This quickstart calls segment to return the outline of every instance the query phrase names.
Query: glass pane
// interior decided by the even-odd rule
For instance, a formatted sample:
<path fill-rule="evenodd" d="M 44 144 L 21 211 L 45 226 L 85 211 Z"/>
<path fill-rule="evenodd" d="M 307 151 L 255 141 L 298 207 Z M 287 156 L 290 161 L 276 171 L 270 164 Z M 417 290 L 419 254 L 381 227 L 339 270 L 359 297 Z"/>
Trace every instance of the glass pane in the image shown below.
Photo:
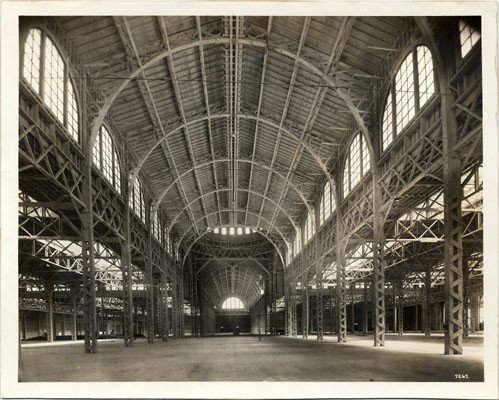
<path fill-rule="evenodd" d="M 459 27 L 461 50 L 461 57 L 465 57 L 476 43 L 478 42 L 481 36 L 480 32 L 473 27 L 464 20 L 459 20 Z"/>
<path fill-rule="evenodd" d="M 434 94 L 434 78 L 433 65 L 431 53 L 427 47 L 423 46 L 418 46 L 417 51 L 417 64 L 418 68 L 419 90 L 420 107 L 423 107 L 431 96 Z"/>
<path fill-rule="evenodd" d="M 47 37 L 45 41 L 45 55 L 44 78 L 44 101 L 60 122 L 64 123 L 64 92 L 65 66 L 62 57 L 51 40 Z"/>
<path fill-rule="evenodd" d="M 68 94 L 67 117 L 67 125 L 68 131 L 71 137 L 77 142 L 79 141 L 79 120 L 77 103 L 72 83 L 69 79 L 68 84 Z"/>
<path fill-rule="evenodd" d="M 403 128 L 407 125 L 414 116 L 415 112 L 414 91 L 414 77 L 413 58 L 412 53 L 406 57 L 396 75 L 395 82 L 396 112 L 396 134 L 400 133 Z"/>
<path fill-rule="evenodd" d="M 387 98 L 383 115 L 382 132 L 382 150 L 384 151 L 391 143 L 393 139 L 393 126 L 392 103 L 392 94 L 390 93 Z"/>
<path fill-rule="evenodd" d="M 23 76 L 26 80 L 38 94 L 40 91 L 40 64 L 41 42 L 41 31 L 37 29 L 31 29 L 26 40 L 24 50 L 24 55 Z"/>

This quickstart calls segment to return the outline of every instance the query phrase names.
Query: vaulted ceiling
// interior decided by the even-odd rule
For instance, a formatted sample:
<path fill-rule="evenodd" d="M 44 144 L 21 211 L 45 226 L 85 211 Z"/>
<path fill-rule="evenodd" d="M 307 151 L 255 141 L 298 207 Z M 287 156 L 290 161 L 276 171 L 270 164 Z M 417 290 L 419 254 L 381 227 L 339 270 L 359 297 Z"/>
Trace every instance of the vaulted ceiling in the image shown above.
<path fill-rule="evenodd" d="M 358 126 L 351 112 L 356 111 L 366 125 L 370 124 L 368 109 L 373 100 L 373 86 L 380 77 L 381 65 L 397 36 L 411 24 L 411 19 L 403 18 L 243 16 L 102 17 L 60 17 L 57 21 L 63 37 L 74 50 L 79 62 L 76 73 L 86 73 L 88 88 L 102 98 L 115 95 L 106 116 L 114 134 L 122 139 L 130 154 L 128 170 L 140 171 L 139 176 L 152 194 L 154 204 L 168 216 L 168 223 L 178 234 L 185 249 L 216 226 L 252 226 L 283 250 L 293 238 L 307 209 L 311 207 L 324 180 L 324 167 L 333 171 L 342 155 L 342 147 Z M 247 292 L 256 291 L 257 274 L 250 278 L 252 267 L 244 266 L 244 274 L 232 279 L 227 271 L 240 267 L 224 265 L 213 271 L 220 274 L 220 296 L 233 289 L 234 282 L 241 282 Z"/>
<path fill-rule="evenodd" d="M 291 17 L 67 17 L 58 21 L 89 77 L 90 85 L 105 96 L 134 72 L 139 71 L 118 94 L 107 115 L 135 157 L 129 168 L 140 166 L 140 176 L 151 189 L 154 199 L 170 218 L 172 225 L 190 242 L 209 227 L 224 225 L 243 225 L 261 227 L 280 240 L 292 238 L 306 208 L 316 194 L 317 184 L 324 179 L 318 158 L 326 165 L 333 166 L 346 139 L 356 127 L 347 104 L 324 77 L 331 77 L 352 100 L 356 108 L 362 111 L 372 100 L 371 87 L 386 53 L 378 48 L 390 48 L 406 22 L 400 18 Z"/>

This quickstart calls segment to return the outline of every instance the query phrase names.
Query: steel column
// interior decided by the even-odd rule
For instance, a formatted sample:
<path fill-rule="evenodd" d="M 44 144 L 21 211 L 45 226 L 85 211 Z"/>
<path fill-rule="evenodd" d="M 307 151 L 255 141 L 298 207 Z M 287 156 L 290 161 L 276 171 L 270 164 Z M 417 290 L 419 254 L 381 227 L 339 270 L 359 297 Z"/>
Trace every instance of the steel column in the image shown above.
<path fill-rule="evenodd" d="M 55 338 L 54 325 L 53 299 L 53 294 L 54 288 L 52 283 L 48 283 L 44 286 L 46 287 L 47 297 L 46 301 L 47 301 L 46 327 L 47 333 L 47 342 L 53 342 Z"/>
<path fill-rule="evenodd" d="M 403 307 L 403 280 L 399 280 L 397 289 L 398 297 L 397 305 L 398 325 L 398 335 L 402 335 L 404 330 L 403 315 L 404 308 Z"/>
<path fill-rule="evenodd" d="M 364 296 L 363 315 L 362 319 L 363 323 L 363 327 L 362 331 L 364 335 L 368 333 L 368 285 L 367 281 L 364 281 Z"/>
<path fill-rule="evenodd" d="M 337 318 L 336 322 L 338 342 L 346 342 L 347 334 L 346 303 L 346 270 L 345 249 L 346 245 L 345 240 L 344 225 L 342 219 L 341 207 L 338 205 L 336 211 L 336 303 L 335 301 Z M 335 199 L 341 199 L 339 188 L 335 185 Z"/>
<path fill-rule="evenodd" d="M 91 165 L 87 165 L 85 169 L 86 176 L 84 177 L 83 192 L 84 201 L 86 206 L 82 214 L 81 246 L 82 248 L 82 277 L 83 287 L 82 291 L 83 295 L 85 350 L 86 353 L 96 353 L 97 349 L 97 320 L 96 305 L 95 268 L 94 251 L 93 228 L 92 196 L 91 179 Z"/>
<path fill-rule="evenodd" d="M 303 338 L 308 338 L 309 328 L 309 298 L 308 283 L 304 282 L 305 287 L 304 288 L 304 293 L 302 301 L 302 334 Z"/>
<path fill-rule="evenodd" d="M 146 214 L 147 218 L 148 233 L 147 254 L 145 265 L 145 275 L 146 301 L 146 319 L 147 341 L 149 343 L 154 343 L 154 280 L 153 276 L 152 253 L 152 211 L 149 205 L 149 210 Z"/>
<path fill-rule="evenodd" d="M 374 212 L 373 235 L 373 277 L 372 281 L 373 299 L 373 322 L 374 346 L 385 346 L 385 268 L 386 264 L 384 252 L 385 243 L 384 226 L 384 216 L 380 210 L 382 206 L 382 196 L 377 174 L 373 175 L 373 197 Z"/>
<path fill-rule="evenodd" d="M 425 336 L 430 336 L 431 332 L 431 309 L 430 302 L 431 280 L 431 268 L 427 266 L 425 273 L 425 291 L 424 308 L 423 312 L 424 314 L 423 318 L 424 330 Z"/>
<path fill-rule="evenodd" d="M 351 298 L 351 328 L 352 334 L 354 334 L 355 328 L 355 321 L 354 296 L 354 292 L 355 284 L 353 283 L 350 284 Z"/>
<path fill-rule="evenodd" d="M 464 259 L 463 262 L 463 337 L 469 336 L 469 320 L 468 316 L 469 312 L 469 288 L 468 290 L 469 282 L 469 264 L 468 260 Z"/>
<path fill-rule="evenodd" d="M 172 306 L 172 318 L 171 316 L 172 332 L 173 338 L 176 339 L 179 337 L 178 324 L 178 302 L 177 289 L 177 285 L 175 281 L 172 281 L 171 284 Z"/>

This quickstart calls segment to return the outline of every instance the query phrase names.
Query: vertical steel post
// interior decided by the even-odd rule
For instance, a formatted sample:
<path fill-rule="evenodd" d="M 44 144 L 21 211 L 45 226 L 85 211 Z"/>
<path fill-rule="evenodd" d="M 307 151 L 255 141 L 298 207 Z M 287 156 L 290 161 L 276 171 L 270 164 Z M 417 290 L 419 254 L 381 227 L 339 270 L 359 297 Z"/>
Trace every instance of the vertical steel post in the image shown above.
<path fill-rule="evenodd" d="M 121 264 L 120 264 L 122 275 L 122 292 L 123 308 L 122 312 L 123 320 L 123 327 L 124 347 L 133 347 L 134 343 L 134 312 L 132 288 L 133 281 L 132 276 L 132 264 L 130 223 L 130 198 L 133 188 L 129 179 L 127 179 L 124 189 L 125 212 L 124 219 L 124 241 L 121 242 Z M 127 165 L 126 159 L 124 164 Z"/>
<path fill-rule="evenodd" d="M 336 226 L 336 304 L 337 322 L 336 320 L 338 342 L 346 342 L 347 332 L 346 307 L 346 270 L 345 247 L 344 229 L 341 212 L 341 208 L 338 204 L 336 211 L 336 219 L 337 217 Z M 338 187 L 335 187 L 336 193 L 335 198 L 339 200 L 340 196 Z"/>
<path fill-rule="evenodd" d="M 445 354 L 462 354 L 463 320 L 463 253 L 462 236 L 463 228 L 461 208 L 461 204 L 463 197 L 461 182 L 462 169 L 460 156 L 455 150 L 457 139 L 457 125 L 453 109 L 453 96 L 441 96 L 444 167 L 444 235 L 445 259 L 445 314 L 446 328 L 444 350 Z M 440 82 L 443 91 L 448 92 L 447 82 Z M 440 76 L 445 76 L 446 70 L 443 65 Z"/>
<path fill-rule="evenodd" d="M 354 291 L 355 285 L 353 282 L 350 284 L 351 300 L 351 328 L 352 334 L 354 334 L 355 328 L 355 312 Z"/>
<path fill-rule="evenodd" d="M 191 307 L 191 336 L 195 336 L 196 328 L 195 314 L 196 314 L 195 308 L 194 281 L 194 275 L 192 267 L 192 263 L 188 259 L 189 278 L 188 276 L 189 282 L 189 299 Z"/>
<path fill-rule="evenodd" d="M 397 304 L 398 308 L 397 312 L 398 318 L 398 333 L 399 335 L 403 335 L 404 327 L 404 320 L 403 313 L 404 309 L 403 300 L 403 279 L 401 279 L 398 283 L 398 300 Z"/>
<path fill-rule="evenodd" d="M 384 252 L 385 243 L 384 226 L 384 215 L 381 213 L 382 201 L 381 187 L 378 183 L 379 177 L 377 173 L 373 173 L 373 202 L 374 210 L 373 233 L 373 272 L 372 287 L 373 299 L 373 322 L 374 346 L 385 346 L 385 268 L 386 264 Z"/>
<path fill-rule="evenodd" d="M 290 304 L 289 299 L 289 288 L 287 285 L 285 288 L 284 304 L 285 324 L 285 336 L 289 336 L 291 332 L 289 318 L 290 320 L 290 315 L 289 308 Z"/>
<path fill-rule="evenodd" d="M 425 288 L 424 313 L 424 330 L 425 336 L 431 336 L 431 309 L 430 302 L 431 280 L 431 268 L 427 266 L 425 273 Z"/>
<path fill-rule="evenodd" d="M 392 281 L 392 294 L 393 300 L 392 304 L 393 308 L 393 333 L 397 333 L 398 331 L 397 324 L 398 320 L 397 313 L 397 290 L 395 281 Z"/>
<path fill-rule="evenodd" d="M 468 260 L 464 259 L 463 262 L 463 337 L 469 336 L 469 320 L 468 316 L 469 310 L 469 292 L 468 288 L 469 284 L 469 264 Z"/>
<path fill-rule="evenodd" d="M 45 284 L 47 299 L 46 327 L 47 333 L 47 342 L 53 342 L 55 338 L 54 325 L 53 297 L 54 287 L 52 283 Z"/>
<path fill-rule="evenodd" d="M 294 283 L 292 287 L 290 292 L 291 294 L 290 298 L 291 308 L 291 333 L 292 337 L 297 337 L 297 311 L 296 290 L 296 283 Z"/>
<path fill-rule="evenodd" d="M 168 282 L 166 260 L 165 262 L 163 270 L 161 277 L 162 278 L 161 283 L 161 288 L 160 292 L 161 296 L 161 336 L 163 341 L 168 341 L 169 331 L 168 308 Z"/>
<path fill-rule="evenodd" d="M 363 327 L 362 331 L 364 335 L 368 333 L 368 282 L 364 280 L 364 303 L 362 311 L 363 311 L 363 317 L 362 319 L 363 323 Z"/>
<path fill-rule="evenodd" d="M 93 149 L 90 143 L 90 130 L 88 125 L 86 109 L 87 108 L 83 107 L 83 114 L 81 119 L 83 144 L 86 149 L 82 185 L 82 193 L 83 201 L 85 206 L 81 214 L 81 225 L 82 271 L 82 281 L 83 285 L 82 290 L 83 304 L 82 306 L 84 315 L 83 320 L 84 325 L 85 349 L 85 353 L 96 353 L 97 349 L 97 324 L 95 282 L 94 238 L 93 203 L 92 169 Z M 86 93 L 87 95 L 87 83 L 86 79 L 80 79 L 81 104 L 87 104 Z"/>
<path fill-rule="evenodd" d="M 146 320 L 147 342 L 152 344 L 154 341 L 154 285 L 152 251 L 152 211 L 150 203 L 146 215 L 146 220 L 148 228 L 147 254 L 146 258 L 145 273 L 146 301 Z"/>
<path fill-rule="evenodd" d="M 72 340 L 75 341 L 77 340 L 77 314 L 78 308 L 77 295 L 73 293 L 73 303 L 72 322 Z"/>

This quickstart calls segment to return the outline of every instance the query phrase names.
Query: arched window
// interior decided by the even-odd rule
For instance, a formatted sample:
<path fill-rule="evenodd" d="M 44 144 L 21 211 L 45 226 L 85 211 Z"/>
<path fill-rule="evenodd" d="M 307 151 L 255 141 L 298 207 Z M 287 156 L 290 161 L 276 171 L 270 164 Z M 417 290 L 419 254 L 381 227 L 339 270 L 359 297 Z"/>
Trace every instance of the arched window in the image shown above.
<path fill-rule="evenodd" d="M 309 240 L 313 237 L 314 233 L 313 226 L 314 228 L 313 218 L 313 214 L 307 212 L 307 215 L 305 220 L 304 233 L 304 244 L 308 243 Z"/>
<path fill-rule="evenodd" d="M 243 302 L 239 299 L 236 297 L 229 297 L 224 301 L 222 305 L 222 309 L 227 310 L 234 310 L 236 309 L 240 310 L 245 308 Z"/>
<path fill-rule="evenodd" d="M 481 36 L 480 32 L 472 26 L 465 20 L 459 20 L 459 33 L 461 49 L 461 57 L 463 58 L 469 53 L 476 43 L 480 40 Z"/>
<path fill-rule="evenodd" d="M 319 209 L 319 224 L 322 225 L 330 217 L 332 213 L 335 209 L 335 200 L 332 192 L 332 188 L 330 182 L 328 181 L 324 184 L 320 200 Z"/>
<path fill-rule="evenodd" d="M 129 204 L 130 208 L 145 225 L 146 221 L 146 214 L 145 201 L 141 181 L 137 178 L 134 183 L 133 189 L 131 194 L 129 198 Z"/>
<path fill-rule="evenodd" d="M 359 183 L 361 179 L 370 169 L 369 160 L 369 152 L 364 137 L 358 132 L 350 144 L 346 159 L 343 177 L 343 194 L 345 198 L 355 186 Z"/>
<path fill-rule="evenodd" d="M 44 102 L 57 119 L 67 128 L 68 133 L 73 140 L 79 142 L 79 121 L 78 108 L 73 84 L 69 77 L 68 68 L 61 54 L 52 40 L 44 32 L 36 28 L 29 31 L 24 45 L 23 62 L 23 78 L 31 87 L 35 92 L 42 96 Z"/>
<path fill-rule="evenodd" d="M 152 235 L 159 241 L 161 241 L 161 235 L 160 224 L 157 210 L 155 211 L 151 210 L 151 225 L 150 229 L 152 230 Z"/>
<path fill-rule="evenodd" d="M 406 57 L 403 61 L 395 76 L 395 80 L 388 94 L 384 109 L 382 123 L 382 149 L 383 151 L 391 144 L 394 139 L 407 125 L 412 120 L 416 114 L 428 101 L 435 92 L 435 84 L 433 63 L 430 50 L 426 46 L 420 45 L 414 48 Z"/>
<path fill-rule="evenodd" d="M 293 257 L 296 257 L 299 253 L 301 250 L 301 233 L 302 232 L 298 231 L 295 236 L 294 240 L 293 241 L 293 247 L 292 245 L 293 251 Z"/>
<path fill-rule="evenodd" d="M 110 182 L 119 193 L 121 193 L 121 171 L 118 158 L 111 135 L 105 126 L 102 126 L 99 131 L 93 149 L 93 163 L 103 174 L 106 179 Z"/>
<path fill-rule="evenodd" d="M 164 232 L 164 240 L 165 248 L 168 254 L 171 255 L 173 250 L 172 247 L 172 241 L 167 227 L 165 225 Z"/>

